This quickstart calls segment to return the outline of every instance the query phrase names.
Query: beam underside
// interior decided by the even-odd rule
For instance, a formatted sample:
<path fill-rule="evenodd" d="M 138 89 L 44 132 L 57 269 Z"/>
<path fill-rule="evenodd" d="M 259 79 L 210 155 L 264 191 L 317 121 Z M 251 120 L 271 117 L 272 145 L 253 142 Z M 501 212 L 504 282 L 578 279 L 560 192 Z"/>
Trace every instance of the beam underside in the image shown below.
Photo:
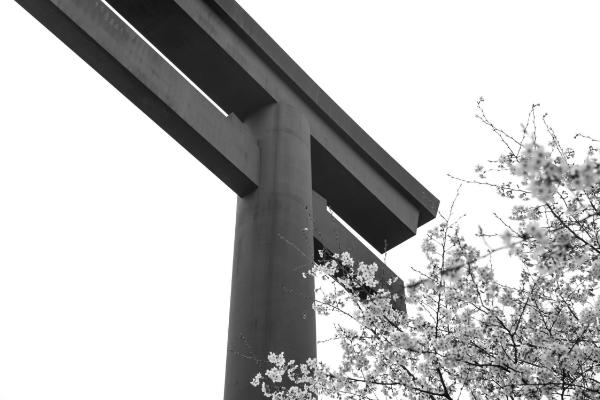
<path fill-rule="evenodd" d="M 398 278 L 396 274 L 363 244 L 331 214 L 327 211 L 327 203 L 325 199 L 317 193 L 313 192 L 312 207 L 313 205 L 313 223 L 315 246 L 315 261 L 319 258 L 317 251 L 325 249 L 333 253 L 341 253 L 345 251 L 349 252 L 356 263 L 363 262 L 367 264 L 375 263 L 379 266 L 376 275 L 376 279 L 393 293 L 398 294 L 398 298 L 394 303 L 395 308 L 401 310 L 406 310 L 404 284 L 402 280 Z M 394 282 L 389 287 L 387 283 L 390 279 Z"/>
<path fill-rule="evenodd" d="M 274 66 L 285 78 L 291 86 L 295 86 L 315 107 L 321 110 L 331 122 L 340 127 L 352 142 L 365 152 L 365 156 L 381 167 L 382 173 L 388 174 L 390 178 L 400 184 L 419 205 L 421 213 L 420 225 L 435 217 L 439 201 L 387 153 L 326 94 L 262 28 L 259 24 L 255 22 L 235 0 L 203 0 L 208 4 L 232 26 L 251 46 Z M 183 9 L 190 10 L 188 4 L 198 0 L 175 0 Z"/>
<path fill-rule="evenodd" d="M 202 0 L 216 11 L 236 32 L 238 36 L 242 37 L 259 55 L 273 66 L 273 70 L 279 72 L 290 86 L 295 87 L 305 100 L 321 112 L 324 118 L 340 129 L 348 140 L 353 143 L 365 158 L 369 160 L 380 173 L 387 176 L 400 191 L 406 191 L 406 195 L 415 201 L 420 210 L 420 225 L 435 217 L 439 201 L 387 153 L 330 98 L 244 10 L 235 0 Z M 199 8 L 200 0 L 175 0 L 175 2 L 191 16 L 195 16 L 193 12 L 193 7 Z"/>

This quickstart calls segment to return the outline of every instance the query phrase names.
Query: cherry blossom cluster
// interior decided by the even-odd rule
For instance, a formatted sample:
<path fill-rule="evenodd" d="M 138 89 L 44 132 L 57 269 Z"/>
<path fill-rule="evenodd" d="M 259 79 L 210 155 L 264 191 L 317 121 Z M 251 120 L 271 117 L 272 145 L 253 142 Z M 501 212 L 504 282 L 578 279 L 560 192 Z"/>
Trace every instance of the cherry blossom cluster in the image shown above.
<path fill-rule="evenodd" d="M 479 119 L 499 137 L 507 150 L 495 162 L 476 168 L 477 180 L 468 182 L 494 188 L 500 196 L 513 200 L 512 210 L 507 218 L 499 218 L 505 231 L 489 234 L 481 230 L 478 239 L 485 244 L 484 250 L 477 248 L 464 237 L 452 211 L 446 216 L 440 215 L 440 223 L 428 232 L 422 246 L 427 262 L 416 280 L 405 285 L 407 312 L 397 307 L 397 283 L 377 280 L 377 265 L 355 262 L 348 253 L 334 254 L 321 253 L 321 260 L 306 277 L 332 281 L 333 290 L 319 292 L 314 307 L 317 313 L 338 317 L 335 337 L 344 353 L 340 365 L 332 367 L 313 359 L 300 362 L 286 359 L 284 353 L 268 355 L 269 369 L 258 374 L 252 382 L 266 397 L 276 399 L 411 399 L 416 400 L 453 399 L 568 399 L 573 400 L 600 399 L 600 214 L 600 141 L 580 135 L 589 144 L 582 159 L 577 159 L 575 150 L 562 147 L 544 115 L 539 122 L 534 104 L 519 135 L 509 135 L 489 121 L 479 101 Z M 503 251 L 520 262 L 520 279 L 512 286 L 495 279 L 493 255 Z M 489 240 L 497 240 L 498 246 L 490 246 Z M 542 143 L 542 135 L 548 135 L 548 142 Z"/>

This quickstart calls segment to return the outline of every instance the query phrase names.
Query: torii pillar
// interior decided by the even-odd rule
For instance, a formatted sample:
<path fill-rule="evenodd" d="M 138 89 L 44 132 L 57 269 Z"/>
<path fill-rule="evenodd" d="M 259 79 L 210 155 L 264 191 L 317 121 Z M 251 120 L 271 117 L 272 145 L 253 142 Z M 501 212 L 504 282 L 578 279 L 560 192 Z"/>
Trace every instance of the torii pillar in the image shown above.
<path fill-rule="evenodd" d="M 310 162 L 310 132 L 308 121 L 291 106 L 276 104 L 262 109 L 249 119 L 248 123 L 258 139 L 260 151 L 260 186 L 247 197 L 238 197 L 230 308 L 228 347 L 225 388 L 225 400 L 261 398 L 259 390 L 254 396 L 248 393 L 248 380 L 266 366 L 259 360 L 265 360 L 269 351 L 284 352 L 288 358 L 304 361 L 308 357 L 316 357 L 316 326 L 312 302 L 314 298 L 314 279 L 302 279 L 301 274 L 313 265 L 312 184 Z"/>

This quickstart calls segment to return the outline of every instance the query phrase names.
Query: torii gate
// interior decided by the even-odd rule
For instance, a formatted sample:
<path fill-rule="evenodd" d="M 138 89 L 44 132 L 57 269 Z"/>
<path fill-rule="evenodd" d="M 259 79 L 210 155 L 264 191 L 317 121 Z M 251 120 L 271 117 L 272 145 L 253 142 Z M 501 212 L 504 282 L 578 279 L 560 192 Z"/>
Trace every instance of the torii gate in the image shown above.
<path fill-rule="evenodd" d="M 301 360 L 316 355 L 315 317 L 312 308 L 314 281 L 301 278 L 301 271 L 310 267 L 316 250 L 324 248 L 334 251 L 349 250 L 355 259 L 379 263 L 379 280 L 396 276 L 347 230 L 328 213 L 329 206 L 379 252 L 390 249 L 415 234 L 417 227 L 431 220 L 437 212 L 438 200 L 399 165 L 320 89 L 234 0 L 15 0 L 21 5 L 207 167 L 238 195 L 225 390 L 225 400 L 260 398 L 258 391 L 249 390 L 249 380 L 260 369 L 255 360 L 264 359 L 268 351 L 285 351 L 287 357 Z M 202 91 L 224 111 L 225 115 L 198 90 Z M 403 281 L 398 281 L 396 289 L 403 295 Z M 397 307 L 404 308 L 403 296 Z"/>

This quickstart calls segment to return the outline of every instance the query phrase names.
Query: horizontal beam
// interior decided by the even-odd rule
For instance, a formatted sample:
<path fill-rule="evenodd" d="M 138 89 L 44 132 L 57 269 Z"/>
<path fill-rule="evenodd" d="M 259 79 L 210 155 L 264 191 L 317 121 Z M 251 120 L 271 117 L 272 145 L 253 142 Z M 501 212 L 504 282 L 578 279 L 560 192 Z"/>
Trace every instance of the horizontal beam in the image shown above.
<path fill-rule="evenodd" d="M 242 120 L 271 101 L 289 104 L 304 114 L 309 121 L 313 140 L 313 188 L 327 198 L 328 204 L 347 222 L 380 252 L 389 249 L 415 234 L 417 227 L 433 218 L 437 210 L 438 201 L 382 149 L 316 85 L 233 0 L 107 0 L 113 7 L 227 112 L 234 113 Z"/>
<path fill-rule="evenodd" d="M 313 191 L 313 226 L 315 245 L 315 260 L 318 260 L 318 250 L 327 250 L 333 253 L 341 253 L 347 251 L 357 263 L 362 262 L 369 264 L 375 263 L 379 266 L 375 278 L 381 283 L 387 283 L 390 278 L 393 282 L 391 286 L 384 286 L 392 292 L 400 295 L 394 303 L 395 308 L 406 311 L 404 284 L 402 280 L 386 265 L 337 220 L 327 209 L 327 203 L 325 199 L 317 193 Z"/>
<path fill-rule="evenodd" d="M 316 84 L 282 48 L 233 0 L 175 0 L 179 5 L 188 12 L 192 10 L 191 5 L 204 1 L 216 10 L 223 18 L 228 20 L 231 26 L 265 59 L 272 65 L 291 86 L 295 87 L 299 94 L 331 123 L 335 129 L 341 131 L 342 136 L 360 150 L 363 154 L 379 171 L 390 179 L 395 187 L 402 191 L 417 204 L 420 209 L 422 221 L 418 221 L 420 226 L 436 216 L 439 202 L 433 195 L 400 165 L 382 148 Z"/>
<path fill-rule="evenodd" d="M 159 54 L 122 21 L 120 17 L 99 1 L 83 0 L 16 0 L 22 6 L 160 126 L 240 196 L 245 196 L 257 187 L 259 162 L 258 144 L 245 125 L 233 115 L 225 117 L 191 84 Z"/>
<path fill-rule="evenodd" d="M 404 196 L 396 191 L 390 189 L 386 182 L 367 165 L 361 164 L 359 158 L 355 158 L 353 153 L 341 144 L 338 148 L 338 157 L 334 157 L 317 139 L 313 137 L 311 149 L 312 155 L 313 189 L 327 199 L 328 205 L 368 242 L 381 253 L 390 249 L 407 239 L 415 235 L 418 225 L 419 209 Z M 344 162 L 349 168 L 344 167 Z"/>

